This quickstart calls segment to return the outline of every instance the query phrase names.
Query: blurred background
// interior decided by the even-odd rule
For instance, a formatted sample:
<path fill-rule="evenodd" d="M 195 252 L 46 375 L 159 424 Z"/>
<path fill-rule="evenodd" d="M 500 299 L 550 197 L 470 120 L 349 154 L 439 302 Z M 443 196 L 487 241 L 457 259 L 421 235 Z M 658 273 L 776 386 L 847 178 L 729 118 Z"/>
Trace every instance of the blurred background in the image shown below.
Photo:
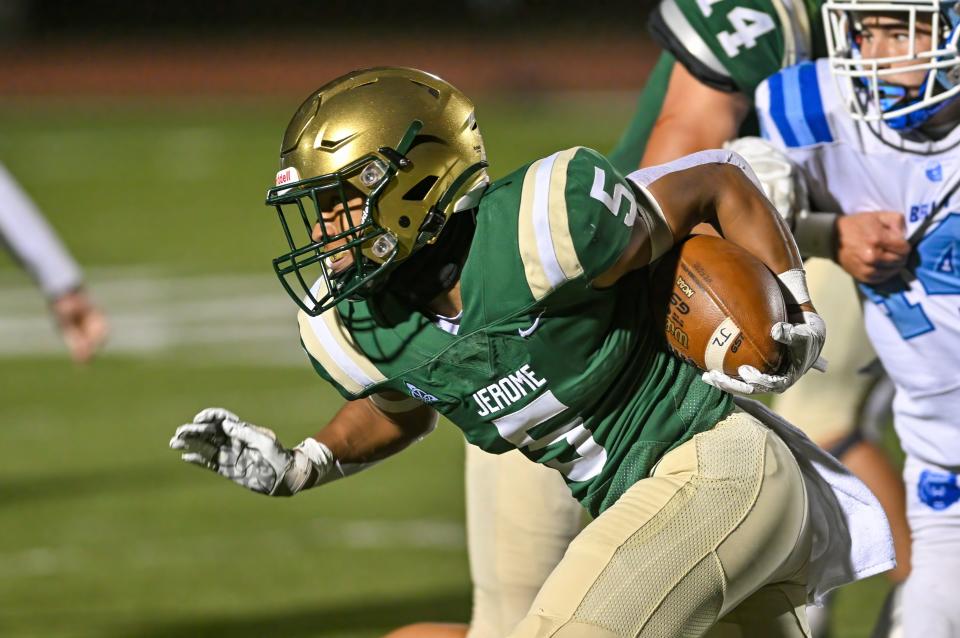
<path fill-rule="evenodd" d="M 36 287 L 4 251 L 0 257 L 0 636 L 379 636 L 395 626 L 419 620 L 467 621 L 471 604 L 463 525 L 462 438 L 449 423 L 413 449 L 360 476 L 286 501 L 258 497 L 181 462 L 166 446 L 174 428 L 208 405 L 224 405 L 252 422 L 272 427 L 289 445 L 316 431 L 341 401 L 312 371 L 300 350 L 294 307 L 273 276 L 269 260 L 285 246 L 273 211 L 261 204 L 276 171 L 281 134 L 300 101 L 325 81 L 356 67 L 408 65 L 437 73 L 475 98 L 494 178 L 553 151 L 578 144 L 609 151 L 624 129 L 657 51 L 645 33 L 645 2 L 610 1 L 584 12 L 584 2 L 497 0 L 408 1 L 403 3 L 210 1 L 205 3 L 36 0 L 1 0 L 0 5 L 0 160 L 30 193 L 83 267 L 91 294 L 108 312 L 113 332 L 104 353 L 87 367 L 71 364 Z M 835 636 L 867 636 L 882 582 L 868 582 L 843 592 Z"/>

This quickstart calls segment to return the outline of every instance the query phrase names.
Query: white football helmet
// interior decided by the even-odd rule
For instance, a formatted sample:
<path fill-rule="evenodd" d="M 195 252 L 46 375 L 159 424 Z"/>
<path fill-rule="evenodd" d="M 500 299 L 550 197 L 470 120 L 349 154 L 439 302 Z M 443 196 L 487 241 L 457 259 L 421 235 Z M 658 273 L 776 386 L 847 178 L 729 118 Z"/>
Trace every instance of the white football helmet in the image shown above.
<path fill-rule="evenodd" d="M 854 119 L 867 122 L 883 122 L 895 130 L 909 130 L 919 126 L 960 93 L 960 56 L 957 49 L 960 20 L 957 0 L 825 0 L 823 12 L 830 68 L 834 77 L 841 85 L 841 91 L 854 98 L 849 102 L 850 113 Z M 909 47 L 905 55 L 865 58 L 860 46 L 863 29 L 862 19 L 866 14 L 876 14 L 901 20 L 908 27 Z M 926 73 L 916 97 L 909 95 L 908 88 L 891 81 L 891 76 L 918 71 Z M 917 24 L 930 25 L 930 48 L 917 46 Z"/>

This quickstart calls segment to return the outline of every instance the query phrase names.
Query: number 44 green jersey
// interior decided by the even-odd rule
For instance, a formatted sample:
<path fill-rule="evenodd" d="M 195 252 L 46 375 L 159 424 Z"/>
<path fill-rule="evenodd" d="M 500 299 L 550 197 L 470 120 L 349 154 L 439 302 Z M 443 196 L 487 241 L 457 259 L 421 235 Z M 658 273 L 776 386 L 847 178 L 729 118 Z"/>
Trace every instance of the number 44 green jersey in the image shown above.
<path fill-rule="evenodd" d="M 441 329 L 427 316 L 404 306 L 387 293 L 377 299 L 377 313 L 368 302 L 345 302 L 316 318 L 299 313 L 302 342 L 316 369 L 349 400 L 386 390 L 400 391 L 432 406 L 461 428 L 469 442 L 495 454 L 518 449 L 532 460 L 559 470 L 575 495 L 595 516 L 611 504 L 631 485 L 645 476 L 664 453 L 712 426 L 733 409 L 730 396 L 701 382 L 699 370 L 669 355 L 647 309 L 647 269 L 630 274 L 608 289 L 596 289 L 589 283 L 615 263 L 628 243 L 634 223 L 647 223 L 653 207 L 640 189 L 630 186 L 601 154 L 575 147 L 529 164 L 491 185 L 479 202 L 475 235 L 460 280 L 463 312 L 456 335 Z"/>
<path fill-rule="evenodd" d="M 727 91 L 739 91 L 752 98 L 754 91 L 761 81 L 781 69 L 799 62 L 820 57 L 826 53 L 820 11 L 823 0 L 663 0 L 651 16 L 650 27 L 655 37 L 703 83 Z"/>
<path fill-rule="evenodd" d="M 681 63 L 691 75 L 704 84 L 723 91 L 741 93 L 751 100 L 759 83 L 781 69 L 807 60 L 825 56 L 826 50 L 820 13 L 823 0 L 662 0 L 650 16 L 650 30 L 664 51 L 648 78 L 638 102 L 637 109 L 621 139 L 609 155 L 614 165 L 625 172 L 633 170 L 639 165 L 649 136 L 661 110 L 675 61 Z M 740 135 L 760 134 L 752 112 L 741 128 Z"/>

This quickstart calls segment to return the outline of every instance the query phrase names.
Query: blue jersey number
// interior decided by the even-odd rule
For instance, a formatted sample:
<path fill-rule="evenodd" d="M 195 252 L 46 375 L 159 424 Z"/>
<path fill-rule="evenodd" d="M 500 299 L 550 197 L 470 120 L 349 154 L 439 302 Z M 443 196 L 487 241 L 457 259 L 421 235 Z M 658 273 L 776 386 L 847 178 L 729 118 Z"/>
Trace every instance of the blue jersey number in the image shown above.
<path fill-rule="evenodd" d="M 918 262 L 915 272 L 927 295 L 960 295 L 960 213 L 950 213 L 934 230 L 921 241 L 917 247 Z M 879 285 L 860 284 L 861 291 L 874 303 L 882 307 L 893 322 L 902 337 L 908 339 L 933 331 L 935 327 L 927 316 L 920 303 L 910 303 L 903 291 L 907 284 L 897 278 L 893 283 L 886 282 Z"/>

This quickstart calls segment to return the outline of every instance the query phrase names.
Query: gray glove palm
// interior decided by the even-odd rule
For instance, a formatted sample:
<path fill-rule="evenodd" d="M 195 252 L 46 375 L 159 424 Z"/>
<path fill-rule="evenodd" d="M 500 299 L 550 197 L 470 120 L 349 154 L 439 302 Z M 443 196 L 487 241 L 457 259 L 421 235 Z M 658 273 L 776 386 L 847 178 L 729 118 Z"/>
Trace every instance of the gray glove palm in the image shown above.
<path fill-rule="evenodd" d="M 207 468 L 254 492 L 276 496 L 290 495 L 293 491 L 284 483 L 284 477 L 294 464 L 294 453 L 280 445 L 274 432 L 268 429 L 246 423 L 240 420 L 238 416 L 222 408 L 208 408 L 197 414 L 191 423 L 180 426 L 169 443 L 171 448 L 182 451 L 181 460 Z"/>

